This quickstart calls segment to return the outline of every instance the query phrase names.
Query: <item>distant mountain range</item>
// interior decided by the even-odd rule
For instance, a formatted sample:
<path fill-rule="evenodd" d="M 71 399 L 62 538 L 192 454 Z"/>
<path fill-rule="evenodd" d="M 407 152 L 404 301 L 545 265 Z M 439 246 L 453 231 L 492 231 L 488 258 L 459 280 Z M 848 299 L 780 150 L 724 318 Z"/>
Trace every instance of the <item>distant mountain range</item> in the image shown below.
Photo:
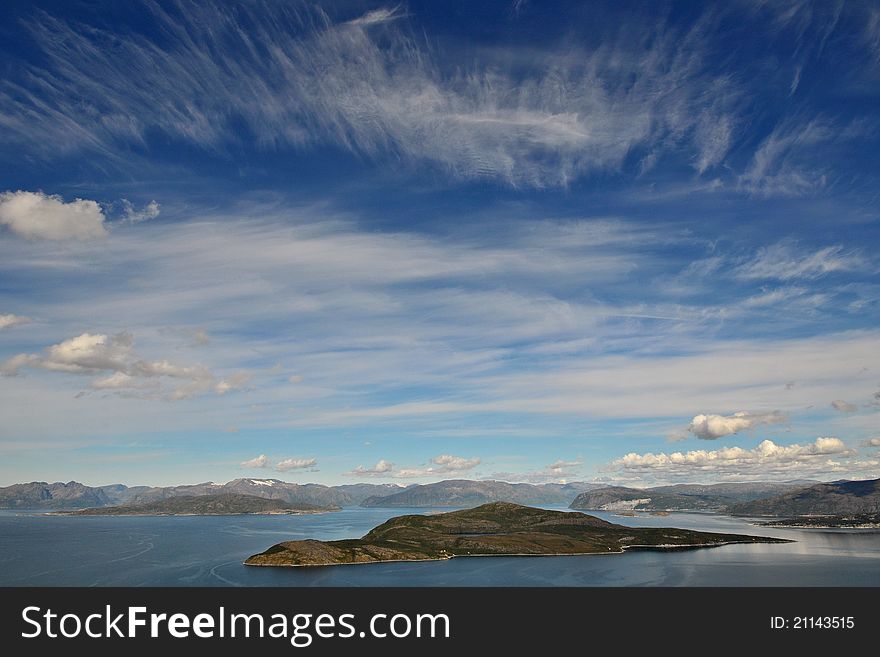
<path fill-rule="evenodd" d="M 289 483 L 274 479 L 239 478 L 224 484 L 210 482 L 192 485 L 161 487 L 113 485 L 92 487 L 76 482 L 60 483 L 33 482 L 0 488 L 0 509 L 49 509 L 58 510 L 140 505 L 173 498 L 239 494 L 280 501 L 290 504 L 326 507 L 348 507 L 361 505 L 367 507 L 472 507 L 491 502 L 501 501 L 530 505 L 568 505 L 580 492 L 602 486 L 588 483 L 548 484 L 511 483 L 495 481 L 452 480 L 423 485 L 411 485 L 358 483 L 335 486 Z"/>
<path fill-rule="evenodd" d="M 430 484 L 410 486 L 400 491 L 389 494 L 368 497 L 362 501 L 361 506 L 368 507 L 409 507 L 413 508 L 428 507 L 474 507 L 493 502 L 507 502 L 525 505 L 568 505 L 580 492 L 601 486 L 602 485 L 581 482 L 566 484 L 536 484 L 518 483 L 514 484 L 498 481 L 448 480 Z"/>
<path fill-rule="evenodd" d="M 606 487 L 584 492 L 577 496 L 570 505 L 571 509 L 620 511 L 625 510 L 654 511 L 723 511 L 732 505 L 800 490 L 816 482 L 805 481 L 781 482 L 767 482 L 726 483 L 705 485 L 695 484 L 683 484 L 646 488 Z"/>
<path fill-rule="evenodd" d="M 783 516 L 787 517 L 813 515 L 873 514 L 880 513 L 880 479 L 857 481 L 843 481 L 819 484 L 764 499 L 760 499 L 733 505 L 727 510 L 734 515 L 757 516 Z"/>
<path fill-rule="evenodd" d="M 215 495 L 185 496 L 173 497 L 146 503 L 100 507 L 58 512 L 73 515 L 224 515 L 250 514 L 294 514 L 338 511 L 340 507 L 322 507 L 310 504 L 293 504 L 277 499 L 270 499 L 233 493 L 226 493 Z"/>
<path fill-rule="evenodd" d="M 239 478 L 224 484 L 209 482 L 200 484 L 165 487 L 136 486 L 130 487 L 120 484 L 97 487 L 91 487 L 77 482 L 59 483 L 34 482 L 14 485 L 0 489 L 0 509 L 76 509 L 145 504 L 173 498 L 236 494 L 281 501 L 293 505 L 311 505 L 321 507 L 357 506 L 366 498 L 399 492 L 404 487 L 394 484 L 355 484 L 330 487 L 318 484 L 295 484 L 272 479 Z"/>
<path fill-rule="evenodd" d="M 132 504 L 149 502 L 183 495 L 192 496 L 234 493 L 278 500 L 294 504 L 311 504 L 319 506 L 356 506 L 367 497 L 393 493 L 404 488 L 395 484 L 360 484 L 336 486 L 328 486 L 317 484 L 296 484 L 273 479 L 239 478 L 224 484 L 208 483 L 180 486 L 155 488 L 141 487 L 129 488 L 116 495 L 113 504 Z"/>
<path fill-rule="evenodd" d="M 710 511 L 736 514 L 786 517 L 815 514 L 852 514 L 880 512 L 880 494 L 876 480 L 826 483 L 810 481 L 684 484 L 646 488 L 633 488 L 582 482 L 562 484 L 533 484 L 496 481 L 450 480 L 421 485 L 376 484 L 362 483 L 334 486 L 289 483 L 274 479 L 239 478 L 222 485 L 211 482 L 192 485 L 161 487 L 115 485 L 92 487 L 76 482 L 58 483 L 33 482 L 0 488 L 0 509 L 29 509 L 68 510 L 149 504 L 175 498 L 232 495 L 250 496 L 300 507 L 349 507 L 354 506 L 398 508 L 468 508 L 494 502 L 505 502 L 533 506 L 567 505 L 577 510 L 636 511 Z"/>
<path fill-rule="evenodd" d="M 9 509 L 19 508 L 32 509 L 72 509 L 107 506 L 113 503 L 102 487 L 91 487 L 72 481 L 67 483 L 61 483 L 31 482 L 0 488 L 0 508 Z"/>

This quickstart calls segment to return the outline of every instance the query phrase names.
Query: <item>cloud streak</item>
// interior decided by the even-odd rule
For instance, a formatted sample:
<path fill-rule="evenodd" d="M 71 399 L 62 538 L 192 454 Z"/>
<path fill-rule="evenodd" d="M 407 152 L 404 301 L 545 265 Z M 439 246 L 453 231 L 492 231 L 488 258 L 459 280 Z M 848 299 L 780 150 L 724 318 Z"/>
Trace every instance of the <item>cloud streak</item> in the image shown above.
<path fill-rule="evenodd" d="M 666 302 L 666 279 L 635 280 L 641 272 L 681 271 L 694 243 L 661 223 L 641 230 L 621 220 L 543 221 L 509 228 L 503 235 L 479 243 L 455 234 L 435 236 L 399 231 L 372 231 L 309 207 L 279 210 L 254 207 L 246 220 L 234 213 L 185 222 L 149 223 L 134 230 L 115 230 L 106 241 L 66 242 L 0 240 L 0 271 L 7 280 L 40 280 L 40 294 L 26 295 L 22 313 L 40 318 L 41 331 L 20 344 L 6 341 L 3 368 L 8 374 L 28 368 L 58 371 L 64 362 L 38 350 L 44 344 L 58 344 L 59 327 L 110 326 L 138 326 L 139 349 L 151 357 L 126 352 L 103 370 L 77 374 L 92 377 L 91 388 L 116 395 L 155 398 L 208 397 L 247 389 L 249 400 L 269 403 L 258 422 L 288 426 L 416 424 L 430 418 L 496 413 L 519 423 L 524 415 L 592 417 L 692 417 L 695 409 L 775 407 L 786 413 L 811 404 L 827 408 L 829 399 L 858 399 L 865 386 L 851 375 L 863 367 L 880 368 L 872 359 L 876 337 L 869 330 L 796 338 L 790 336 L 817 331 L 813 314 L 804 319 L 790 309 L 788 292 L 758 303 L 752 281 L 736 277 L 739 255 L 718 251 L 709 275 L 724 280 L 725 306 Z M 802 278 L 796 298 L 810 297 L 817 278 Z M 223 413 L 251 412 L 226 398 Z M 51 396 L 51 379 L 28 382 Z M 197 348 L 198 367 L 177 352 Z M 774 309 L 774 324 L 760 321 L 767 307 Z M 112 334 L 93 330 L 88 335 L 103 336 L 105 353 Z M 242 419 L 232 416 L 217 425 L 239 425 Z M 20 340 L 21 330 L 2 333 Z M 22 425 L 40 419 L 22 415 Z M 840 275 L 860 275 L 845 268 Z"/>
<path fill-rule="evenodd" d="M 6 329 L 31 323 L 33 320 L 28 317 L 11 314 L 0 314 L 0 330 Z"/>
<path fill-rule="evenodd" d="M 774 279 L 788 281 L 797 279 L 814 280 L 829 274 L 864 270 L 868 265 L 866 260 L 859 254 L 847 251 L 839 245 L 825 247 L 812 252 L 800 249 L 787 241 L 759 249 L 755 257 L 745 262 L 735 270 L 735 275 L 739 278 L 746 280 Z"/>

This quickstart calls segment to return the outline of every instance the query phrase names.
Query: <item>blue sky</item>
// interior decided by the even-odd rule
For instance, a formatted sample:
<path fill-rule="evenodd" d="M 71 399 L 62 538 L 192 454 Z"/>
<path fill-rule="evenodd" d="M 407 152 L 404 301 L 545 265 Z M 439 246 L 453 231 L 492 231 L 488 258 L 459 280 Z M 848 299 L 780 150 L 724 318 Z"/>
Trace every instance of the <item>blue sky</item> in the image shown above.
<path fill-rule="evenodd" d="M 250 476 L 333 484 L 357 481 L 424 482 L 456 477 L 525 481 L 600 480 L 628 484 L 880 476 L 880 278 L 880 166 L 880 3 L 739 0 L 725 3 L 349 2 L 312 4 L 295 2 L 6 2 L 0 13 L 0 485 L 31 480 L 172 484 Z"/>

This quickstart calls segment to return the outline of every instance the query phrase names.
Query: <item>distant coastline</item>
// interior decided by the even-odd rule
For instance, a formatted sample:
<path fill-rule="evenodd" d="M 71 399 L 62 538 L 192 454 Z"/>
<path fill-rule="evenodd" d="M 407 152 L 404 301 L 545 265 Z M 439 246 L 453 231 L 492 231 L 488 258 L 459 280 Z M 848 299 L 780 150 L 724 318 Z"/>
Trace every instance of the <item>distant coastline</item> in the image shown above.
<path fill-rule="evenodd" d="M 331 564 L 309 563 L 285 563 L 281 564 L 271 563 L 262 563 L 243 561 L 243 565 L 251 567 L 272 567 L 311 568 L 324 567 L 328 565 L 339 566 L 372 565 L 382 563 L 402 563 L 446 561 L 454 559 L 487 557 L 491 558 L 506 557 L 568 557 L 587 556 L 620 555 L 629 550 L 660 550 L 671 551 L 700 549 L 739 544 L 755 544 L 755 540 L 731 540 L 708 544 L 704 543 L 684 544 L 675 545 L 671 544 L 662 544 L 652 545 L 648 544 L 626 545 L 617 550 L 581 552 L 514 553 L 480 554 L 452 554 L 447 556 L 415 559 L 393 559 L 368 561 L 335 562 Z M 774 539 L 766 542 L 796 542 L 782 539 Z"/>
<path fill-rule="evenodd" d="M 299 515 L 331 512 L 340 510 L 339 506 L 323 506 L 301 503 L 295 504 L 276 499 L 269 499 L 248 495 L 227 493 L 218 495 L 182 496 L 140 504 L 99 507 L 68 511 L 56 511 L 55 515 L 80 516 L 217 516 L 242 515 Z"/>
<path fill-rule="evenodd" d="M 199 516 L 232 516 L 255 515 L 312 515 L 336 512 L 339 509 L 305 510 L 277 510 L 261 511 L 197 512 L 139 512 L 135 510 L 128 509 L 115 513 L 98 512 L 106 509 L 84 509 L 75 511 L 54 511 L 34 510 L 42 515 L 60 516 L 125 517 L 137 516 L 142 517 Z"/>
<path fill-rule="evenodd" d="M 774 520 L 768 520 L 752 523 L 757 526 L 806 529 L 880 529 L 880 513 L 868 513 L 864 514 L 826 515 L 801 516 Z"/>

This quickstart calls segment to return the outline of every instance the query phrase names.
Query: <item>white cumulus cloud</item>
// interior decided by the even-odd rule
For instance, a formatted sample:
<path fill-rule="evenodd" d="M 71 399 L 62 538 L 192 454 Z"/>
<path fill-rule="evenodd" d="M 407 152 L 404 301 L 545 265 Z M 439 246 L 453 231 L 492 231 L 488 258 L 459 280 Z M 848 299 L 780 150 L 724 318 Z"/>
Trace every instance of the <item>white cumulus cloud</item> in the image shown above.
<path fill-rule="evenodd" d="M 455 476 L 471 471 L 481 463 L 480 458 L 468 458 L 447 454 L 442 454 L 431 458 L 427 467 L 416 467 L 396 468 L 392 462 L 383 459 L 370 469 L 360 465 L 346 474 L 354 476 L 409 478 L 417 478 L 443 476 Z"/>
<path fill-rule="evenodd" d="M 447 454 L 443 454 L 431 458 L 429 467 L 402 468 L 394 472 L 394 476 L 400 478 L 418 478 L 423 477 L 448 475 L 446 476 L 459 475 L 471 471 L 481 463 L 480 458 L 466 458 Z"/>
<path fill-rule="evenodd" d="M 244 468 L 264 468 L 268 467 L 269 461 L 268 457 L 264 454 L 260 454 L 260 455 L 252 459 L 246 460 L 240 463 L 240 466 Z"/>
<path fill-rule="evenodd" d="M 848 448 L 843 441 L 835 437 L 820 437 L 811 443 L 803 444 L 780 445 L 770 440 L 764 440 L 755 448 L 728 447 L 715 450 L 695 450 L 686 452 L 660 453 L 630 453 L 610 463 L 605 469 L 621 473 L 626 478 L 637 478 L 672 481 L 676 480 L 697 481 L 724 479 L 746 479 L 755 477 L 786 478 L 799 478 L 827 474 L 858 471 L 865 468 L 876 468 L 880 463 L 871 461 L 864 462 L 852 461 L 855 451 Z"/>
<path fill-rule="evenodd" d="M 313 469 L 317 464 L 317 459 L 313 458 L 288 458 L 280 461 L 275 464 L 275 471 L 284 472 L 300 469 Z"/>
<path fill-rule="evenodd" d="M 20 190 L 0 193 L 0 225 L 5 225 L 16 235 L 32 240 L 45 239 L 49 240 L 88 239 L 104 237 L 108 234 L 104 224 L 105 217 L 99 204 L 92 200 L 76 199 L 66 203 L 60 196 Z"/>
<path fill-rule="evenodd" d="M 354 476 L 365 476 L 370 477 L 385 476 L 389 476 L 394 468 L 394 464 L 391 462 L 381 458 L 372 468 L 369 468 L 359 465 L 347 474 Z"/>
<path fill-rule="evenodd" d="M 784 422 L 787 418 L 778 412 L 762 413 L 757 413 L 745 411 L 741 411 L 731 415 L 701 414 L 694 416 L 687 430 L 698 438 L 706 440 L 713 440 L 761 425 L 773 424 Z"/>
<path fill-rule="evenodd" d="M 89 387 L 94 390 L 125 392 L 126 396 L 161 397 L 171 400 L 178 400 L 200 395 L 213 390 L 219 395 L 242 388 L 251 377 L 247 372 L 239 372 L 219 381 L 210 370 L 202 365 L 183 365 L 166 360 L 144 360 L 134 350 L 134 339 L 131 333 L 125 331 L 112 335 L 84 333 L 45 348 L 42 354 L 20 353 L 0 363 L 0 375 L 17 376 L 24 367 L 68 374 L 99 377 L 92 380 Z M 164 387 L 162 382 L 169 380 L 177 382 Z"/>
<path fill-rule="evenodd" d="M 440 469 L 452 472 L 464 471 L 472 469 L 481 463 L 480 458 L 470 458 L 470 459 L 452 455 L 444 454 L 435 457 L 430 461 Z"/>

